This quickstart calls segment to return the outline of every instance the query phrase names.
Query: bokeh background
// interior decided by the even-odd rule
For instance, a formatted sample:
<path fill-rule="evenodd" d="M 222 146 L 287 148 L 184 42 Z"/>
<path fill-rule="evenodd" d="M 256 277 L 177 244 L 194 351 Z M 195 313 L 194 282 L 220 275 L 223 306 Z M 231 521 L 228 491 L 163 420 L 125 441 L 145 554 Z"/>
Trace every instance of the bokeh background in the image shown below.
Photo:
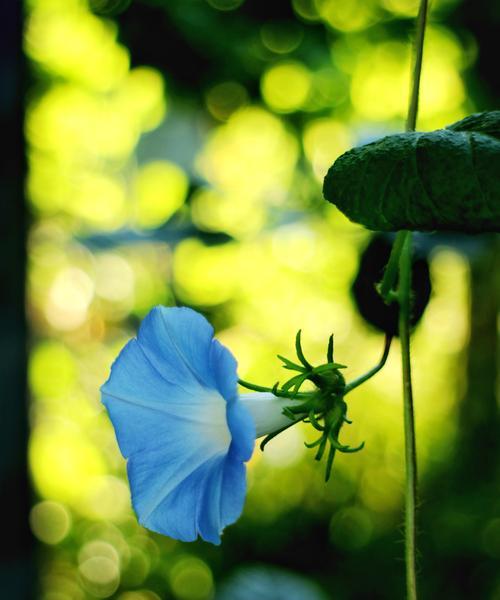
<path fill-rule="evenodd" d="M 336 360 L 348 365 L 347 378 L 353 378 L 377 363 L 384 336 L 361 318 L 350 290 L 371 233 L 353 224 L 322 199 L 321 182 L 333 159 L 354 145 L 403 129 L 407 103 L 415 0 L 26 0 L 24 8 L 26 193 L 28 216 L 26 287 L 29 332 L 29 473 L 31 492 L 28 545 L 35 549 L 31 575 L 18 574 L 18 589 L 43 600 L 114 598 L 121 600 L 386 599 L 403 598 L 404 574 L 402 535 L 403 467 L 401 384 L 397 341 L 384 371 L 348 398 L 351 426 L 342 430 L 345 443 L 367 442 L 362 453 L 337 456 L 331 481 L 325 486 L 323 468 L 304 445 L 312 432 L 294 427 L 254 455 L 248 469 L 248 495 L 242 519 L 225 531 L 221 547 L 181 543 L 143 530 L 132 514 L 124 464 L 98 393 L 115 356 L 153 305 L 188 305 L 205 314 L 237 358 L 241 378 L 268 386 L 285 377 L 275 354 L 291 355 L 295 332 L 301 327 L 307 357 L 322 362 L 329 334 L 335 332 Z M 430 263 L 432 298 L 414 335 L 413 352 L 421 494 L 419 544 L 422 597 L 500 599 L 500 525 L 496 383 L 498 291 L 496 237 L 431 235 L 418 238 L 419 251 Z M 500 13 L 497 3 L 434 0 L 425 47 L 419 128 L 439 128 L 475 111 L 498 108 L 499 70 L 492 58 L 497 42 Z"/>

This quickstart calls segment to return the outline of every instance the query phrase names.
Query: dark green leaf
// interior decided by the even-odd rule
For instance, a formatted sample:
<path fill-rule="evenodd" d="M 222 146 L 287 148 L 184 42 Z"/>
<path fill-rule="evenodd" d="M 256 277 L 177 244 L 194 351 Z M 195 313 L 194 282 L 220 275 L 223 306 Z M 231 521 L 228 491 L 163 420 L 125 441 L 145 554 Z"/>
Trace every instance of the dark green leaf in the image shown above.
<path fill-rule="evenodd" d="M 411 132 L 393 135 L 349 151 L 337 159 L 325 178 L 323 191 L 326 199 L 336 205 L 348 218 L 373 230 L 392 231 L 404 229 L 425 231 L 446 230 L 474 233 L 500 230 L 500 110 L 472 115 L 446 128 L 431 132 Z"/>

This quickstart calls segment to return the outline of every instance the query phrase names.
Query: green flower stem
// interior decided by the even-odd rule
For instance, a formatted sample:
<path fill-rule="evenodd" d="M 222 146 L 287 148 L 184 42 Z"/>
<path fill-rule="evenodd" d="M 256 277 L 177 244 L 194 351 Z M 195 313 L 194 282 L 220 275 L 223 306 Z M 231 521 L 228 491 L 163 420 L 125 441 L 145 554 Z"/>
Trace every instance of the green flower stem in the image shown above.
<path fill-rule="evenodd" d="M 411 279 L 411 232 L 405 232 L 406 234 L 400 258 L 400 275 L 398 293 L 400 307 L 399 316 L 399 332 L 401 344 L 402 358 L 405 452 L 406 479 L 405 484 L 405 551 L 407 596 L 408 600 L 417 600 L 416 573 L 416 515 L 417 493 L 417 470 L 414 416 L 411 374 L 410 347 L 410 301 Z"/>
<path fill-rule="evenodd" d="M 386 362 L 388 357 L 391 345 L 392 340 L 392 336 L 386 334 L 383 353 L 381 359 L 377 365 L 361 376 L 346 385 L 344 392 L 345 395 L 375 375 L 379 371 L 382 369 Z"/>
<path fill-rule="evenodd" d="M 411 91 L 408 111 L 406 125 L 406 131 L 415 131 L 418 112 L 419 92 L 422 66 L 424 40 L 428 11 L 428 0 L 421 0 L 420 3 L 416 26 L 415 47 L 415 57 Z"/>
<path fill-rule="evenodd" d="M 394 242 L 389 259 L 385 269 L 383 278 L 377 288 L 380 295 L 386 304 L 390 304 L 393 299 L 391 295 L 395 286 L 399 269 L 399 261 L 403 244 L 406 236 L 406 231 L 399 231 Z"/>
<path fill-rule="evenodd" d="M 398 288 L 399 316 L 399 331 L 402 355 L 403 397 L 404 413 L 405 449 L 405 464 L 406 468 L 405 483 L 405 553 L 407 600 L 417 600 L 416 563 L 416 516 L 417 494 L 417 468 L 415 430 L 411 370 L 410 343 L 410 304 L 411 282 L 411 231 L 398 233 L 404 239 L 399 260 L 399 283 Z M 406 131 L 414 131 L 416 126 L 418 111 L 419 91 L 422 66 L 424 41 L 428 10 L 428 0 L 421 0 L 417 18 L 415 42 L 415 58 L 411 90 L 406 127 Z"/>

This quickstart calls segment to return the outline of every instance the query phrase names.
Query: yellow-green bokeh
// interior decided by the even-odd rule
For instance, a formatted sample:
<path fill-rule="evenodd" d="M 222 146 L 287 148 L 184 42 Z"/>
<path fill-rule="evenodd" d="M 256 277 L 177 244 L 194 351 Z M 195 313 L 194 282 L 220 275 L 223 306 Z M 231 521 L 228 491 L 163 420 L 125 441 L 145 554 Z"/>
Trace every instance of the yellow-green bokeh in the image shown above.
<path fill-rule="evenodd" d="M 383 339 L 362 322 L 349 293 L 368 234 L 321 201 L 321 182 L 330 164 L 347 149 L 385 128 L 401 130 L 409 88 L 410 48 L 404 39 L 391 35 L 384 22 L 413 14 L 415 2 L 408 0 L 292 0 L 297 23 L 287 28 L 269 20 L 255 31 L 254 42 L 259 48 L 254 87 L 227 71 L 196 92 L 198 104 L 185 104 L 166 74 L 149 65 L 137 66 L 120 37 L 117 22 L 93 14 L 84 1 L 29 0 L 25 40 L 26 52 L 41 84 L 33 87 L 26 113 L 28 173 L 26 188 L 33 220 L 29 234 L 28 311 L 32 335 L 29 369 L 31 438 L 29 448 L 30 473 L 37 498 L 29 518 L 34 535 L 52 552 L 45 559 L 40 598 L 56 600 L 116 597 L 120 600 L 159 600 L 151 581 L 179 600 L 213 599 L 220 565 L 198 549 L 148 534 L 133 516 L 124 463 L 98 393 L 115 356 L 136 330 L 140 319 L 156 304 L 187 304 L 211 314 L 220 340 L 237 356 L 240 377 L 266 385 L 285 378 L 275 354 L 292 355 L 295 331 L 302 328 L 305 350 L 312 361 L 323 361 L 329 334 L 335 332 L 337 360 L 348 365 L 347 377 L 352 379 L 372 366 L 379 357 Z M 285 512 L 300 508 L 315 514 L 346 502 L 329 520 L 328 543 L 347 553 L 362 551 L 393 522 L 402 501 L 402 441 L 400 406 L 400 369 L 396 342 L 387 365 L 377 378 L 352 395 L 348 411 L 355 424 L 342 432 L 345 443 L 367 442 L 362 454 L 337 457 L 332 484 L 323 485 L 323 471 L 302 443 L 313 435 L 305 426 L 293 429 L 271 443 L 264 454 L 256 450 L 248 469 L 249 492 L 243 518 L 247 523 L 271 527 Z M 443 246 L 431 254 L 433 297 L 415 336 L 413 353 L 421 472 L 447 459 L 456 431 L 456 405 L 461 389 L 448 383 L 467 344 L 468 267 L 463 255 Z M 464 115 L 471 107 L 463 74 L 476 55 L 442 24 L 431 23 L 427 36 L 420 111 L 422 128 L 442 126 Z M 201 137 L 189 165 L 171 150 L 169 133 L 183 109 Z M 321 61 L 300 52 L 307 43 L 307 25 L 324 27 L 326 52 Z M 494 519 L 478 534 L 488 556 L 498 556 L 498 521 Z M 203 4 L 218 18 L 238 13 L 243 0 L 209 0 Z M 174 221 L 198 230 L 182 239 L 168 238 L 168 229 Z M 229 235 L 227 243 L 208 243 L 203 234 Z M 140 144 L 156 139 L 155 151 L 148 155 Z"/>

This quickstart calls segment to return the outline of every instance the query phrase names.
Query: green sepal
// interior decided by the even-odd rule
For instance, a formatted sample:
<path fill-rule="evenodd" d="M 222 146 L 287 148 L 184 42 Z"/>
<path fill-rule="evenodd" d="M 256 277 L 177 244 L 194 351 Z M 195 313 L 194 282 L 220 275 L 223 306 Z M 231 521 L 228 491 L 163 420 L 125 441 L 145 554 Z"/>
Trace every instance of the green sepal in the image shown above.
<path fill-rule="evenodd" d="M 296 370 L 294 371 L 304 372 L 305 368 L 304 367 L 297 364 L 283 356 L 278 354 L 277 357 L 284 363 L 283 368 L 290 370 Z"/>
<path fill-rule="evenodd" d="M 332 445 L 330 445 L 325 474 L 325 482 L 328 482 L 330 478 L 333 465 L 333 461 L 335 456 L 336 450 L 336 448 Z"/>
<path fill-rule="evenodd" d="M 291 422 L 288 424 L 269 434 L 261 441 L 259 446 L 261 451 L 264 451 L 266 445 L 274 438 L 280 434 L 300 421 L 300 419 Z"/>
<path fill-rule="evenodd" d="M 323 435 L 320 437 L 320 441 L 318 451 L 315 456 L 315 460 L 320 462 L 322 458 L 327 444 L 328 439 L 328 435 Z"/>
<path fill-rule="evenodd" d="M 327 352 L 327 362 L 329 363 L 333 363 L 334 361 L 334 337 L 332 333 L 329 338 Z"/>
<path fill-rule="evenodd" d="M 301 330 L 298 330 L 297 334 L 296 335 L 295 345 L 297 356 L 306 369 L 312 369 L 312 365 L 308 362 L 303 353 L 301 345 Z"/>
<path fill-rule="evenodd" d="M 304 445 L 308 448 L 310 449 L 315 447 L 319 445 L 323 440 L 323 436 L 322 434 L 319 438 L 312 442 L 308 443 L 309 442 L 304 442 Z"/>

